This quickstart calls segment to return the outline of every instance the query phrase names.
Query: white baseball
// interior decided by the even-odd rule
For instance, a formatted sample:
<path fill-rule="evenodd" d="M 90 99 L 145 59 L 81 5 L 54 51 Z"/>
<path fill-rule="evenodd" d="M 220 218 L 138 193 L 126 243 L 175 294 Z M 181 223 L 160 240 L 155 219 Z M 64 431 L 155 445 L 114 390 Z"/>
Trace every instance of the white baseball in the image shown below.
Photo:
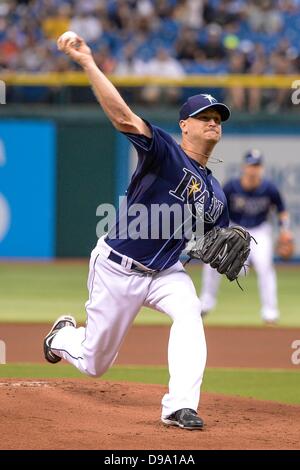
<path fill-rule="evenodd" d="M 76 40 L 78 39 L 78 35 L 75 32 L 71 31 L 67 31 L 61 35 L 59 39 L 64 40 L 72 39 Z"/>

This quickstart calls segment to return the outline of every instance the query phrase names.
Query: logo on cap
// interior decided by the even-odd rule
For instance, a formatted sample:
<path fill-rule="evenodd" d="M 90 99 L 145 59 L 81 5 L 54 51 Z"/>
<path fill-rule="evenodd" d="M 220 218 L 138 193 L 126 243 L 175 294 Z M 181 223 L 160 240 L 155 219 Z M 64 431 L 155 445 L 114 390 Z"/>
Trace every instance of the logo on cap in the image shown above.
<path fill-rule="evenodd" d="M 216 97 L 215 99 L 212 95 L 208 94 L 201 94 L 201 96 L 202 96 L 208 100 L 209 100 L 210 103 L 213 104 L 211 103 L 215 103 L 217 102 Z"/>
<path fill-rule="evenodd" d="M 213 107 L 218 111 L 221 116 L 222 121 L 226 121 L 230 116 L 230 110 L 225 104 L 221 103 L 215 98 L 210 94 L 200 94 L 189 97 L 187 100 L 182 106 L 179 113 L 179 120 L 185 120 L 190 117 L 193 117 L 198 114 L 205 110 Z"/>
<path fill-rule="evenodd" d="M 261 151 L 258 149 L 253 149 L 246 153 L 244 159 L 246 163 L 247 164 L 254 165 L 258 165 L 262 164 L 263 160 L 263 156 Z"/>

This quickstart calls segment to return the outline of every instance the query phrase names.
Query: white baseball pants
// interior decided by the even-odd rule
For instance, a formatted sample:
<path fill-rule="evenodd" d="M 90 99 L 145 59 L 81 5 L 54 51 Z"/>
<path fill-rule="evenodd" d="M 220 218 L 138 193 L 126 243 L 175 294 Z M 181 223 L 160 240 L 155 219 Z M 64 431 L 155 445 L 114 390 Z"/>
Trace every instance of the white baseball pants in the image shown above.
<path fill-rule="evenodd" d="M 165 270 L 152 276 L 136 273 L 130 269 L 132 259 L 122 255 L 122 266 L 107 258 L 111 249 L 101 238 L 91 255 L 88 281 L 89 299 L 86 305 L 87 318 L 86 327 L 75 328 L 71 327 L 62 328 L 53 340 L 51 349 L 58 355 L 74 365 L 82 372 L 92 376 L 100 376 L 113 364 L 125 336 L 143 304 L 170 316 L 173 321 L 170 333 L 168 349 L 168 358 L 170 378 L 169 383 L 169 393 L 165 394 L 162 400 L 162 416 L 166 417 L 181 408 L 189 408 L 197 410 L 200 396 L 200 389 L 206 361 L 206 344 L 201 315 L 201 306 L 192 281 L 180 262 Z"/>
<path fill-rule="evenodd" d="M 252 264 L 257 274 L 257 278 L 261 301 L 261 316 L 264 321 L 275 321 L 279 318 L 279 314 L 277 302 L 277 285 L 276 274 L 273 263 L 273 250 L 272 227 L 269 223 L 264 223 L 259 226 L 249 230 L 250 234 L 257 240 L 257 246 L 253 240 L 251 242 L 251 251 L 246 264 Z M 209 311 L 215 307 L 221 276 L 217 271 L 208 265 L 204 265 L 203 269 L 202 284 L 202 289 L 200 297 L 203 312 Z"/>

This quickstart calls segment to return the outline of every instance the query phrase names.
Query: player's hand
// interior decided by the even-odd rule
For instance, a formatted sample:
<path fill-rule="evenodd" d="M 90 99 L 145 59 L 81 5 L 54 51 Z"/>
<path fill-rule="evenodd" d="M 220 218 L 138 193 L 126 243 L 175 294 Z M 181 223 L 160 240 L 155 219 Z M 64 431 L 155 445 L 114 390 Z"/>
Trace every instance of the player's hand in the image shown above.
<path fill-rule="evenodd" d="M 84 68 L 95 61 L 92 56 L 91 49 L 87 45 L 83 38 L 77 35 L 76 38 L 66 38 L 61 35 L 57 41 L 57 46 L 59 50 L 70 56 L 73 60 L 79 64 Z"/>
<path fill-rule="evenodd" d="M 291 231 L 285 230 L 281 230 L 277 241 L 276 251 L 277 255 L 283 259 L 288 260 L 294 255 L 295 249 L 294 239 L 293 234 Z"/>

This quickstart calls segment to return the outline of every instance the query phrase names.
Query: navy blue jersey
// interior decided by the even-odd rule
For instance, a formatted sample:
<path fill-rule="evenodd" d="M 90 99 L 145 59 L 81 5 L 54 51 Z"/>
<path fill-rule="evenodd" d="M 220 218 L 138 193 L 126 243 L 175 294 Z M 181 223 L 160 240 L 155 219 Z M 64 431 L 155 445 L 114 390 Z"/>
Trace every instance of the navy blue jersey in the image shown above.
<path fill-rule="evenodd" d="M 240 179 L 234 179 L 229 181 L 223 188 L 227 198 L 230 221 L 249 229 L 260 225 L 267 220 L 271 210 L 275 208 L 279 213 L 285 210 L 284 203 L 278 190 L 272 182 L 266 179 L 263 179 L 260 185 L 253 190 L 247 191 L 241 187 Z"/>
<path fill-rule="evenodd" d="M 132 178 L 126 194 L 128 204 L 120 207 L 116 225 L 109 232 L 106 241 L 115 250 L 135 260 L 152 269 L 159 270 L 165 269 L 176 263 L 188 240 L 183 229 L 186 222 L 191 222 L 194 228 L 197 220 L 202 219 L 202 225 L 204 233 L 214 226 L 228 226 L 229 222 L 226 199 L 222 188 L 209 169 L 203 167 L 185 153 L 174 139 L 162 129 L 148 124 L 152 131 L 152 138 L 129 133 L 125 134 L 137 150 L 138 156 L 138 164 Z M 169 227 L 165 216 L 161 213 L 157 217 L 158 209 L 163 206 L 168 211 Z M 137 238 L 133 237 L 131 229 L 136 226 L 142 236 Z M 178 213 L 177 209 L 181 210 L 183 216 L 178 223 Z M 169 210 L 171 206 L 176 209 L 172 215 Z M 127 231 L 131 228 L 129 236 Z"/>

